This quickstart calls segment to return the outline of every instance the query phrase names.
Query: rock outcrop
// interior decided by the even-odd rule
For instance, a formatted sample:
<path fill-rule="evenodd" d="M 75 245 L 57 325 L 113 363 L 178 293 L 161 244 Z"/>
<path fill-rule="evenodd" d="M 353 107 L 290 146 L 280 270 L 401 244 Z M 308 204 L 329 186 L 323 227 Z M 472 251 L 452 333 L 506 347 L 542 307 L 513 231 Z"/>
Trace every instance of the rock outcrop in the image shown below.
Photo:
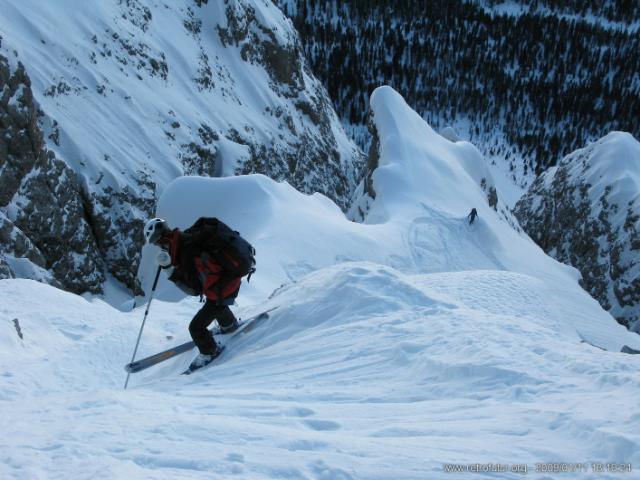
<path fill-rule="evenodd" d="M 27 276 L 57 284 L 73 292 L 100 291 L 104 279 L 103 264 L 84 209 L 82 192 L 74 172 L 52 152 L 47 150 L 38 123 L 38 109 L 33 97 L 30 81 L 22 64 L 12 62 L 0 54 L 0 167 L 0 278 Z"/>
<path fill-rule="evenodd" d="M 580 270 L 584 288 L 623 325 L 636 330 L 640 328 L 640 143 L 628 133 L 614 132 L 562 159 L 558 165 L 538 177 L 515 207 L 515 213 L 525 231 L 551 256 Z"/>

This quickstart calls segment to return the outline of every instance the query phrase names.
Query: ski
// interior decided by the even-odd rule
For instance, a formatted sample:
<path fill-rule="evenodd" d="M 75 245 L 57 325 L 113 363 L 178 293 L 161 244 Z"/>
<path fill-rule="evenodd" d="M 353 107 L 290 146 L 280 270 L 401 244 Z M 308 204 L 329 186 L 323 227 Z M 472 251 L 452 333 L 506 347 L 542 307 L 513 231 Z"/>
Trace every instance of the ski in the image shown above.
<path fill-rule="evenodd" d="M 181 354 L 194 348 L 196 344 L 192 341 L 190 341 L 150 356 L 130 363 L 125 366 L 125 370 L 130 373 L 135 373 L 146 369 L 157 364 Z M 212 334 L 215 334 L 216 329 L 212 329 Z"/>
<path fill-rule="evenodd" d="M 135 373 L 144 370 L 195 348 L 195 344 L 192 340 L 182 344 L 144 358 L 135 361 L 125 365 L 125 370 L 129 373 Z M 225 335 L 231 337 L 247 329 L 253 324 L 269 317 L 269 313 L 277 307 L 271 309 L 253 316 L 247 319 L 239 319 L 239 327 L 235 332 Z M 218 325 L 210 330 L 213 335 L 217 335 L 222 334 Z"/>
<path fill-rule="evenodd" d="M 254 329 L 259 322 L 268 318 L 269 318 L 269 313 L 272 309 L 268 311 L 258 315 L 242 323 L 237 330 L 228 336 L 229 338 L 226 343 L 230 342 L 236 334 L 245 334 Z M 203 365 L 195 367 L 191 365 L 181 375 L 190 375 L 196 371 L 204 368 L 215 362 L 218 358 L 224 354 L 225 344 L 218 345 L 221 349 L 220 354 Z"/>

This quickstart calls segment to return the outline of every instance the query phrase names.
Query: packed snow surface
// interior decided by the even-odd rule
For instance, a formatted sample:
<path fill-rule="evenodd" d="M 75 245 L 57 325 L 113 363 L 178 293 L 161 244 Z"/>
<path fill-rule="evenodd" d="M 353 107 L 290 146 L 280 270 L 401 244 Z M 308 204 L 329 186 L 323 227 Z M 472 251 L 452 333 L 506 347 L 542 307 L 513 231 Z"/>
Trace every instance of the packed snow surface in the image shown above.
<path fill-rule="evenodd" d="M 243 318 L 277 306 L 269 318 L 246 335 L 229 338 L 227 349 L 214 365 L 191 376 L 179 376 L 195 354 L 186 354 L 132 376 L 128 391 L 121 389 L 145 306 L 121 313 L 99 299 L 84 299 L 29 280 L 1 280 L 0 391 L 0 478 L 96 478 L 213 479 L 217 478 L 352 479 L 524 478 L 512 471 L 472 474 L 473 465 L 528 469 L 527 478 L 554 478 L 558 475 L 536 471 L 536 463 L 569 462 L 574 470 L 561 478 L 633 478 L 640 466 L 640 406 L 634 400 L 640 387 L 640 357 L 618 353 L 623 344 L 640 350 L 640 338 L 621 327 L 578 286 L 576 271 L 554 261 L 489 208 L 478 181 L 484 170 L 476 149 L 468 143 L 452 143 L 429 129 L 391 88 L 377 89 L 371 102 L 381 145 L 381 166 L 373 176 L 377 194 L 365 224 L 350 223 L 331 201 L 319 194 L 309 196 L 259 175 L 218 179 L 181 178 L 167 186 L 156 212 L 175 226 L 186 228 L 201 215 L 217 216 L 240 231 L 257 248 L 258 271 L 241 290 L 235 312 Z M 138 358 L 188 340 L 187 324 L 199 306 L 197 298 L 185 298 L 163 278 L 151 306 Z M 155 271 L 153 247 L 145 247 L 140 275 L 148 290 Z M 596 473 L 591 463 L 632 468 L 632 473 Z M 472 207 L 478 208 L 479 218 L 470 226 L 465 216 Z M 450 467 L 465 470 L 445 474 Z"/>

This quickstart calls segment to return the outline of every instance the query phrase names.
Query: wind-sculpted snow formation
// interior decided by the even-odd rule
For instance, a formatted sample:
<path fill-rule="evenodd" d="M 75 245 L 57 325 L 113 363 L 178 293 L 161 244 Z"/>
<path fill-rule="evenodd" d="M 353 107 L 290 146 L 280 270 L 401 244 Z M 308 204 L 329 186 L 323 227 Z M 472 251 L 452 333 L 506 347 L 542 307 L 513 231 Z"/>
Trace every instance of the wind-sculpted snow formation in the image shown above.
<path fill-rule="evenodd" d="M 12 0 L 3 3 L 0 18 L 0 131 L 3 143 L 0 152 L 2 179 L 0 183 L 0 277 L 21 276 L 55 282 L 74 292 L 101 292 L 107 274 L 134 290 L 143 222 L 154 212 L 159 195 L 170 181 L 180 175 L 221 176 L 257 172 L 288 182 L 304 192 L 322 191 L 345 209 L 356 182 L 362 155 L 344 133 L 323 88 L 307 68 L 294 27 L 270 1 L 238 0 L 184 0 L 161 3 L 145 0 L 102 2 Z M 57 245 L 71 245 L 66 251 Z"/>
<path fill-rule="evenodd" d="M 282 285 L 298 280 L 310 272 L 344 262 L 374 262 L 408 274 L 476 271 L 517 272 L 548 287 L 548 305 L 558 313 L 557 321 L 602 347 L 617 351 L 634 336 L 618 325 L 579 285 L 577 271 L 550 258 L 524 234 L 513 229 L 508 218 L 492 209 L 483 186 L 492 183 L 478 150 L 467 142 L 452 143 L 434 132 L 406 103 L 399 94 L 389 87 L 381 87 L 372 94 L 372 116 L 380 144 L 378 166 L 370 176 L 375 197 L 362 197 L 367 212 L 363 223 L 350 222 L 331 200 L 320 194 L 304 195 L 286 183 L 279 183 L 260 175 L 215 179 L 182 177 L 169 184 L 159 202 L 157 215 L 167 219 L 172 226 L 184 228 L 203 215 L 217 216 L 240 231 L 257 249 L 258 270 L 240 296 L 240 305 L 257 303 Z M 145 247 L 140 271 L 142 283 L 148 292 L 155 269 L 153 263 L 156 247 Z M 184 296 L 167 282 L 160 283 L 160 298 L 177 299 Z M 566 309 L 571 298 L 590 306 L 591 314 Z M 473 225 L 468 225 L 467 214 L 475 207 L 480 215 Z"/>
<path fill-rule="evenodd" d="M 640 332 L 640 143 L 628 133 L 613 132 L 605 137 L 566 157 L 555 167 L 546 172 L 537 179 L 516 206 L 515 213 L 524 229 L 550 255 L 581 270 L 584 287 L 621 323 Z"/>
<path fill-rule="evenodd" d="M 553 461 L 571 463 L 577 470 L 563 478 L 595 478 L 590 462 L 635 469 L 640 461 L 640 406 L 632 401 L 640 385 L 636 356 L 618 353 L 623 343 L 640 350 L 640 337 L 627 331 L 578 286 L 578 272 L 553 260 L 488 204 L 474 147 L 450 142 L 432 133 L 393 89 L 377 89 L 372 102 L 380 145 L 379 167 L 370 175 L 376 198 L 369 199 L 365 223 L 350 222 L 331 200 L 320 194 L 306 195 L 262 175 L 221 178 L 181 178 L 168 185 L 156 211 L 176 226 L 186 226 L 200 215 L 216 215 L 239 230 L 257 248 L 257 272 L 241 291 L 235 311 L 242 317 L 275 307 L 270 319 L 233 342 L 211 368 L 188 377 L 179 376 L 193 356 L 186 354 L 133 376 L 128 391 L 120 390 L 144 308 L 120 313 L 100 300 L 90 301 L 29 280 L 0 280 L 0 299 L 7 322 L 0 323 L 1 478 L 94 478 L 246 478 L 379 479 L 470 478 L 469 465 L 501 465 L 534 473 Z M 162 277 L 143 335 L 139 357 L 188 340 L 187 323 L 199 306 L 197 298 L 185 299 Z M 140 275 L 147 291 L 155 269 L 153 248 L 145 247 Z M 516 479 L 523 474 L 491 471 L 492 479 Z M 445 474 L 445 464 L 462 464 L 463 471 Z M 466 215 L 473 206 L 480 216 L 469 226 Z M 596 478 L 621 478 L 607 471 Z"/>
<path fill-rule="evenodd" d="M 458 214 L 478 204 L 498 209 L 498 196 L 491 174 L 481 153 L 470 142 L 452 141 L 437 133 L 414 111 L 407 105 L 403 98 L 389 87 L 375 90 L 370 102 L 369 130 L 373 138 L 364 179 L 356 191 L 349 216 L 359 221 L 370 223 L 381 221 L 388 217 L 390 208 L 397 213 L 411 211 L 421 205 L 415 200 L 425 197 L 437 208 Z M 485 198 L 477 198 L 478 189 L 483 190 Z M 402 201 L 402 209 L 395 204 Z"/>

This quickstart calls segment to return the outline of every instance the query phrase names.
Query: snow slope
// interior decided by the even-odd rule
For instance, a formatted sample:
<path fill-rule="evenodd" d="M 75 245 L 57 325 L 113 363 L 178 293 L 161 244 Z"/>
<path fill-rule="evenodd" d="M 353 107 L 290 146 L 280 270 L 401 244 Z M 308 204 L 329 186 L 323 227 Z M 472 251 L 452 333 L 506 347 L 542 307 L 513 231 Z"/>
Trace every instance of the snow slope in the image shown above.
<path fill-rule="evenodd" d="M 258 273 L 242 289 L 236 311 L 242 317 L 276 306 L 269 320 L 233 340 L 215 366 L 187 378 L 177 375 L 192 358 L 187 354 L 133 376 L 128 391 L 120 390 L 125 376 L 121 368 L 129 360 L 144 308 L 119 313 L 97 299 L 89 301 L 28 280 L 0 280 L 3 315 L 0 356 L 1 407 L 0 470 L 1 478 L 263 478 L 362 479 L 487 478 L 466 472 L 444 474 L 445 464 L 500 464 L 529 469 L 529 478 L 553 478 L 534 470 L 537 462 L 586 462 L 566 478 L 620 478 L 612 473 L 596 474 L 587 462 L 614 462 L 637 469 L 640 464 L 640 407 L 632 401 L 640 385 L 639 358 L 617 352 L 624 343 L 640 349 L 640 338 L 621 327 L 577 285 L 575 271 L 550 259 L 526 237 L 515 232 L 486 203 L 485 194 L 477 184 L 474 147 L 449 143 L 420 122 L 396 92 L 384 87 L 374 92 L 375 119 L 382 147 L 381 167 L 374 175 L 378 195 L 371 205 L 369 223 L 350 223 L 333 203 L 320 194 L 306 195 L 260 175 L 219 179 L 185 178 L 172 182 L 159 202 L 158 212 L 174 225 L 185 226 L 202 213 L 219 216 L 241 231 L 258 250 Z M 180 294 L 163 280 L 143 335 L 139 357 L 187 340 L 187 323 L 199 305 L 195 297 L 176 301 Z M 154 250 L 144 250 L 140 278 L 148 285 Z M 479 209 L 479 219 L 469 226 L 465 216 L 471 204 Z M 196 198 L 208 200 L 202 210 L 184 210 Z M 494 472 L 490 478 L 522 478 L 522 473 Z M 23 340 L 11 322 L 18 318 Z"/>
<path fill-rule="evenodd" d="M 193 1 L 124 0 L 105 2 L 5 0 L 0 15 L 0 52 L 12 65 L 23 64 L 29 76 L 31 90 L 42 114 L 38 118 L 47 148 L 74 171 L 82 187 L 82 201 L 106 271 L 134 291 L 142 222 L 152 214 L 161 193 L 172 180 L 182 175 L 226 176 L 257 171 L 278 179 L 286 179 L 303 192 L 321 191 L 345 208 L 356 184 L 361 153 L 345 134 L 323 87 L 307 67 L 294 27 L 270 0 Z M 1 208 L 16 212 L 28 208 L 17 195 Z M 93 276 L 104 277 L 100 266 L 93 268 Z"/>
<path fill-rule="evenodd" d="M 278 130 L 285 134 L 280 140 L 283 145 L 292 142 L 291 134 L 278 118 L 286 113 L 299 135 L 307 134 L 312 125 L 307 118 L 293 108 L 291 100 L 313 102 L 320 84 L 303 69 L 299 85 L 278 85 L 273 82 L 265 65 L 248 62 L 240 56 L 239 45 L 225 45 L 218 29 L 233 29 L 229 22 L 238 20 L 225 10 L 247 16 L 244 10 L 253 11 L 256 23 L 245 26 L 249 30 L 259 28 L 272 30 L 274 47 L 294 48 L 297 38 L 291 24 L 271 2 L 194 2 L 185 0 L 164 5 L 151 1 L 133 0 L 93 4 L 68 0 L 54 2 L 10 1 L 3 6 L 3 48 L 9 53 L 15 51 L 30 73 L 35 96 L 43 109 L 57 125 L 57 140 L 48 146 L 83 176 L 88 183 L 96 182 L 118 190 L 137 181 L 141 173 L 151 176 L 160 189 L 183 172 L 191 173 L 189 165 L 179 162 L 185 155 L 184 145 L 197 140 L 202 125 L 213 127 L 214 138 L 204 142 L 203 148 L 215 141 L 211 151 L 219 150 L 218 174 L 231 175 L 250 156 L 247 148 L 224 135 L 230 127 L 246 131 L 236 134 L 268 144 L 274 141 Z M 331 118 L 340 160 L 347 169 L 352 154 L 352 146 L 340 128 L 336 118 Z M 202 80 L 206 71 L 209 80 Z"/>

